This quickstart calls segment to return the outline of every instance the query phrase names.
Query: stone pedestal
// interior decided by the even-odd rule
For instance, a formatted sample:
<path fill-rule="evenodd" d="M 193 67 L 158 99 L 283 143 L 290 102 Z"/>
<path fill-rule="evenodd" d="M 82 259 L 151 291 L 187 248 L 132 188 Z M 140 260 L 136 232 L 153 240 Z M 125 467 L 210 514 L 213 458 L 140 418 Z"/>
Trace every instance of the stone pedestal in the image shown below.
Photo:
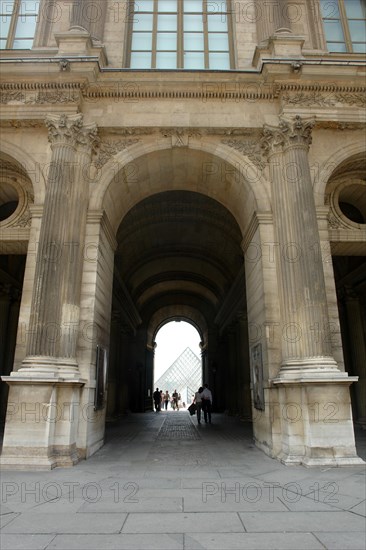
<path fill-rule="evenodd" d="M 28 469 L 40 470 L 72 466 L 79 461 L 76 445 L 77 430 L 79 418 L 80 388 L 86 381 L 81 379 L 67 380 L 57 377 L 53 381 L 48 377 L 37 376 L 31 377 L 22 377 L 13 372 L 15 376 L 3 377 L 3 381 L 7 382 L 10 386 L 7 410 L 7 419 L 5 428 L 3 449 L 0 461 L 2 467 L 8 469 Z"/>

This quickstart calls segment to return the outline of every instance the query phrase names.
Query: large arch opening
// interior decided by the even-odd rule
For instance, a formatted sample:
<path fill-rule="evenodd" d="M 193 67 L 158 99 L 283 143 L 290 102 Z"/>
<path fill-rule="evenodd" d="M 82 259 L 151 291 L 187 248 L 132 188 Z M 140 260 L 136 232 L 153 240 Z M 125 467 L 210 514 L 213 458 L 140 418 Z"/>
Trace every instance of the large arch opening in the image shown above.
<path fill-rule="evenodd" d="M 139 412 L 152 410 L 152 396 L 154 384 L 155 337 L 160 327 L 173 320 L 186 320 L 197 328 L 201 340 L 202 378 L 208 382 L 214 393 L 214 407 L 218 411 L 250 418 L 250 376 L 247 326 L 243 320 L 246 316 L 245 273 L 242 246 L 242 232 L 234 216 L 217 200 L 195 191 L 171 190 L 150 195 L 132 207 L 123 219 L 117 232 L 117 249 L 115 254 L 112 310 L 107 419 L 128 411 Z"/>
<path fill-rule="evenodd" d="M 178 407 L 186 408 L 192 401 L 192 397 L 201 385 L 203 380 L 201 353 L 201 335 L 191 322 L 176 316 L 174 320 L 170 320 L 158 329 L 155 338 L 154 371 L 154 389 L 158 388 L 163 394 L 162 404 L 166 411 L 176 407 L 172 397 L 175 391 L 178 395 Z"/>

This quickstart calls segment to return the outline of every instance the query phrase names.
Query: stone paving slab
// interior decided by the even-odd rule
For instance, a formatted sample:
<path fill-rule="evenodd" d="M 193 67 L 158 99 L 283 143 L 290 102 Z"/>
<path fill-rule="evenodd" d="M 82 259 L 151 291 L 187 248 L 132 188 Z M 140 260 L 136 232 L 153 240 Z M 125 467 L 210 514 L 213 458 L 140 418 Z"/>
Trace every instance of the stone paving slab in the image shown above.
<path fill-rule="evenodd" d="M 244 527 L 237 513 L 190 513 L 152 514 L 144 513 L 142 514 L 129 514 L 122 530 L 123 533 L 174 533 L 201 532 L 203 529 L 210 532 L 219 532 L 223 533 L 238 532 L 244 532 Z"/>
<path fill-rule="evenodd" d="M 1 535 L 1 550 L 43 550 L 49 546 L 49 545 L 55 537 L 55 535 L 34 535 L 30 534 L 24 535 L 16 534 L 18 535 L 6 534 Z"/>
<path fill-rule="evenodd" d="M 142 496 L 137 494 L 133 497 L 131 497 L 116 499 L 103 499 L 97 502 L 93 503 L 84 502 L 78 509 L 78 513 L 113 513 L 126 512 L 130 513 L 145 512 L 152 512 L 162 513 L 179 512 L 183 511 L 183 498 L 155 497 L 140 497 Z"/>
<path fill-rule="evenodd" d="M 247 532 L 319 532 L 323 531 L 344 532 L 359 531 L 361 532 L 365 530 L 365 522 L 363 517 L 354 514 L 339 510 L 330 512 L 287 512 L 282 514 L 278 512 L 267 512 L 239 513 Z"/>
<path fill-rule="evenodd" d="M 183 550 L 183 534 L 149 534 L 119 534 L 117 535 L 107 535 L 103 536 L 97 535 L 77 535 L 73 536 L 65 535 L 57 535 L 46 550 L 141 550 Z"/>
<path fill-rule="evenodd" d="M 341 533 L 327 532 L 316 533 L 317 538 L 324 546 L 328 550 L 366 550 L 366 540 L 364 532 L 343 532 Z"/>
<path fill-rule="evenodd" d="M 3 528 L 3 533 L 22 534 L 52 534 L 65 533 L 69 534 L 74 533 L 84 534 L 97 533 L 101 534 L 116 533 L 120 532 L 127 516 L 125 513 L 111 514 L 102 514 L 96 513 L 92 515 L 86 514 L 76 514 L 66 513 L 62 514 L 54 513 L 46 513 L 42 514 L 32 513 L 24 513 L 15 518 L 7 525 Z"/>
<path fill-rule="evenodd" d="M 185 550 L 265 550 L 292 550 L 296 549 L 301 550 L 324 550 L 324 546 L 319 542 L 315 536 L 310 533 L 265 533 L 241 533 L 229 534 L 203 533 L 195 534 L 189 533 L 185 535 Z"/>

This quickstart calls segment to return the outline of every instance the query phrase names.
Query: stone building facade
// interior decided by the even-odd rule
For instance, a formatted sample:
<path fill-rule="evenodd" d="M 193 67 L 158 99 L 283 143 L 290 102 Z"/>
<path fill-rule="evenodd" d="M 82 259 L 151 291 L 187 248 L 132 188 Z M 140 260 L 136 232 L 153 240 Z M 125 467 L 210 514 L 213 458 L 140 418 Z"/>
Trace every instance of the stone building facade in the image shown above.
<path fill-rule="evenodd" d="M 95 452 L 103 443 L 106 418 L 151 409 L 155 336 L 162 324 L 175 319 L 191 322 L 201 335 L 203 379 L 212 386 L 216 408 L 252 421 L 255 443 L 265 452 L 287 464 L 336 465 L 358 464 L 354 435 L 354 421 L 366 427 L 365 274 L 366 232 L 365 131 L 365 1 L 277 0 L 260 1 L 144 0 L 43 0 L 39 2 L 2 0 L 1 70 L 0 227 L 0 354 L 5 427 L 1 464 L 9 468 L 48 468 L 71 465 Z"/>

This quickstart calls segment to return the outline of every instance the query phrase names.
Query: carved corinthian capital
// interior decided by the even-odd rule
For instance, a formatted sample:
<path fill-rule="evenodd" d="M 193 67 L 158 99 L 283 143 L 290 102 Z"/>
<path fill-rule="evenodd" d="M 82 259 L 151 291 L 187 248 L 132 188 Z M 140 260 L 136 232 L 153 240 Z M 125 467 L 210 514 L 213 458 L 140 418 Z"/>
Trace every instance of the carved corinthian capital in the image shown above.
<path fill-rule="evenodd" d="M 83 114 L 69 115 L 62 114 L 60 115 L 48 115 L 45 120 L 45 124 L 48 129 L 48 138 L 51 146 L 58 145 L 68 145 L 76 147 L 83 123 Z"/>
<path fill-rule="evenodd" d="M 73 147 L 79 146 L 85 150 L 91 150 L 97 147 L 99 142 L 97 126 L 96 124 L 83 125 L 83 114 L 68 115 L 62 114 L 60 115 L 48 115 L 45 121 L 45 123 L 48 129 L 48 136 L 51 146 L 58 145 L 69 145 Z"/>
<path fill-rule="evenodd" d="M 280 153 L 292 146 L 300 146 L 306 148 L 308 148 L 312 140 L 311 133 L 314 125 L 314 121 L 303 121 L 298 114 L 294 119 L 290 120 L 281 119 L 278 127 L 264 125 L 261 138 L 260 143 L 265 155 L 270 156 L 277 153 Z"/>

